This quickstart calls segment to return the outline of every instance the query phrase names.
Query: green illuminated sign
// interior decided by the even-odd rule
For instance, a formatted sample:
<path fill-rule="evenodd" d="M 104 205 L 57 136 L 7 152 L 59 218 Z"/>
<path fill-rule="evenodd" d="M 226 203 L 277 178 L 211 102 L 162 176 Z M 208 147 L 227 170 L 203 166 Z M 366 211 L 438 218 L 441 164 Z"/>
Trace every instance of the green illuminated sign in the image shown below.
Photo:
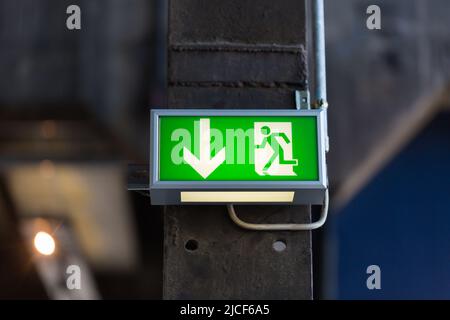
<path fill-rule="evenodd" d="M 326 186 L 325 144 L 324 131 L 325 131 L 324 110 L 153 110 L 151 122 L 151 169 L 150 192 L 153 204 L 171 204 L 191 202 L 211 202 L 218 203 L 263 201 L 271 199 L 279 199 L 272 202 L 313 203 L 322 203 Z"/>
<path fill-rule="evenodd" d="M 318 180 L 318 165 L 317 122 L 316 117 L 248 116 L 213 116 L 209 117 L 197 116 L 161 116 L 159 122 L 160 129 L 159 148 L 159 177 L 161 181 L 258 181 L 262 180 L 275 181 L 313 181 Z"/>

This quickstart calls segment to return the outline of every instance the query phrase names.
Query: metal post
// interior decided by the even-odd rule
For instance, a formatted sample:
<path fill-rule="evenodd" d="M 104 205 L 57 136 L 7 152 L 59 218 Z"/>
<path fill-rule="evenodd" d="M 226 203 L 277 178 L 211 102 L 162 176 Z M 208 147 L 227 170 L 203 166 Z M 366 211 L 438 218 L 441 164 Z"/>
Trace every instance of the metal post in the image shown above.
<path fill-rule="evenodd" d="M 312 8 L 313 22 L 312 30 L 314 57 L 314 61 L 315 93 L 313 107 L 316 108 L 321 108 L 328 109 L 327 95 L 326 72 L 325 36 L 324 4 L 323 0 L 313 0 Z M 328 153 L 330 147 L 329 146 L 327 115 L 325 118 L 325 131 L 326 135 L 325 144 L 325 149 Z"/>
<path fill-rule="evenodd" d="M 313 37 L 314 59 L 315 88 L 315 107 L 326 106 L 327 99 L 326 76 L 326 67 L 325 44 L 325 33 L 324 10 L 324 5 L 323 0 L 313 0 L 312 10 L 313 18 Z"/>

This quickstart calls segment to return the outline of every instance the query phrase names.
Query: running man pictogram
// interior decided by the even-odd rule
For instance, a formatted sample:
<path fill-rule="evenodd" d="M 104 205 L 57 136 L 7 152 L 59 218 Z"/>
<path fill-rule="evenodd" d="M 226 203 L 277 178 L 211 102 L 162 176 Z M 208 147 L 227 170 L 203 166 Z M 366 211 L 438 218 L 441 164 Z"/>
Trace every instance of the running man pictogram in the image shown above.
<path fill-rule="evenodd" d="M 298 159 L 292 159 L 292 142 L 290 136 L 292 136 L 291 127 L 290 123 L 255 123 L 255 129 L 260 131 L 255 133 L 256 161 L 257 165 L 256 170 L 259 175 L 295 175 L 292 168 L 298 164 Z"/>

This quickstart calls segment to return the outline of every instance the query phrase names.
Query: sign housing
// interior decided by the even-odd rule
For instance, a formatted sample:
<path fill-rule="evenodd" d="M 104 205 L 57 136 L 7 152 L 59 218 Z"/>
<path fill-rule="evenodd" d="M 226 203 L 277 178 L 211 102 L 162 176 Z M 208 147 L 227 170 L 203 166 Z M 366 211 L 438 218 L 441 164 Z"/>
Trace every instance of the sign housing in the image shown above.
<path fill-rule="evenodd" d="M 196 204 L 203 203 L 224 204 L 231 203 L 252 204 L 257 203 L 292 204 L 322 204 L 327 186 L 325 155 L 325 110 L 216 110 L 159 109 L 151 111 L 151 147 L 150 190 L 152 204 Z"/>

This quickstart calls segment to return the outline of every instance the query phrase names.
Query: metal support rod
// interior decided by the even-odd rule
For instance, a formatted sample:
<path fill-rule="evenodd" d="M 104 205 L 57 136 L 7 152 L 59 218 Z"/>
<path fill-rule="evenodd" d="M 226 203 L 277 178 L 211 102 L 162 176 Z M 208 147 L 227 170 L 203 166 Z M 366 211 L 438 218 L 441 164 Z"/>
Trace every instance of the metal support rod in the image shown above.
<path fill-rule="evenodd" d="M 313 23 L 312 30 L 314 57 L 315 93 L 315 108 L 327 107 L 327 98 L 326 75 L 326 67 L 325 44 L 325 32 L 324 9 L 324 4 L 323 0 L 313 0 L 312 7 Z"/>
<path fill-rule="evenodd" d="M 314 94 L 315 92 L 313 108 L 322 108 L 326 110 L 328 107 L 327 95 L 326 72 L 325 36 L 324 0 L 312 0 L 312 11 L 313 21 L 312 32 L 314 56 L 314 65 L 315 87 Z M 325 149 L 327 153 L 329 150 L 329 145 L 328 126 L 327 115 L 325 115 Z"/>

